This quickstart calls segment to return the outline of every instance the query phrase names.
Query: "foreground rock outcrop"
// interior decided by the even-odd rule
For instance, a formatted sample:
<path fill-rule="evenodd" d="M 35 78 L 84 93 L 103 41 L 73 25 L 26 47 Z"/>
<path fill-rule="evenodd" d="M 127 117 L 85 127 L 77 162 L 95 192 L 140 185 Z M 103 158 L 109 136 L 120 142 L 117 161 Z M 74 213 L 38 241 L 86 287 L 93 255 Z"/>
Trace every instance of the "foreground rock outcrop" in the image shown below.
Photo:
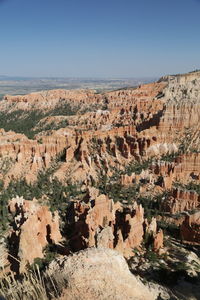
<path fill-rule="evenodd" d="M 66 287 L 62 293 L 62 295 L 59 300 L 82 300 L 89 299 L 87 300 L 97 299 L 99 300 L 110 299 L 148 300 L 153 300 L 157 298 L 156 292 L 150 291 L 148 287 L 144 286 L 141 281 L 131 274 L 124 258 L 116 252 L 107 248 L 95 249 L 91 248 L 77 253 L 71 256 L 53 261 L 50 266 L 48 271 L 48 275 L 54 277 L 56 282 L 66 282 Z"/>

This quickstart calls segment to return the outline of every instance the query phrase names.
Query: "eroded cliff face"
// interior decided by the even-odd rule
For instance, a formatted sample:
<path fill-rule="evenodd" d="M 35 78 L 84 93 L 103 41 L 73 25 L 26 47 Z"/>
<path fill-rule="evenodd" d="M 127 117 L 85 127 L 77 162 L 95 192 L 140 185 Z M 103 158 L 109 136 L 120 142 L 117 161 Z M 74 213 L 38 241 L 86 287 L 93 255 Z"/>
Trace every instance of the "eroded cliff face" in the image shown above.
<path fill-rule="evenodd" d="M 189 190 L 174 189 L 172 192 L 172 195 L 163 203 L 163 207 L 164 211 L 169 212 L 172 214 L 174 214 L 186 211 L 191 211 L 200 207 L 200 195 L 196 192 L 191 190 L 187 191 Z"/>
<path fill-rule="evenodd" d="M 4 161 L 6 157 L 11 160 L 10 168 L 1 175 L 7 181 L 24 176 L 29 181 L 36 180 L 38 172 L 50 166 L 50 161 L 63 152 L 65 157 L 61 168 L 60 178 L 68 171 L 69 177 L 76 181 L 78 177 L 85 182 L 89 176 L 98 177 L 97 168 L 105 165 L 108 170 L 110 166 L 123 166 L 133 160 L 147 159 L 152 156 L 158 156 L 169 153 L 176 152 L 182 140 L 187 141 L 185 145 L 188 149 L 198 145 L 199 137 L 199 121 L 200 114 L 198 90 L 200 83 L 199 76 L 194 80 L 184 83 L 177 81 L 176 77 L 167 83 L 166 81 L 145 85 L 133 90 L 125 90 L 96 95 L 91 91 L 71 91 L 57 90 L 32 94 L 23 96 L 5 96 L 0 105 L 1 111 L 16 111 L 20 110 L 25 112 L 33 110 L 41 111 L 63 106 L 63 113 L 65 110 L 64 105 L 69 102 L 72 107 L 81 104 L 81 110 L 76 115 L 67 117 L 68 123 L 67 127 L 51 131 L 38 133 L 35 140 L 29 140 L 25 136 L 13 133 L 6 134 L 2 129 L 0 140 L 0 153 Z M 93 104 L 105 105 L 104 109 L 95 109 L 91 112 L 82 113 L 83 106 L 87 111 Z M 37 127 L 42 124 L 57 122 L 59 117 L 51 116 L 50 120 L 46 118 L 38 123 Z M 196 161 L 194 171 L 199 173 L 199 162 Z M 73 172 L 76 164 L 76 173 Z M 187 132 L 188 127 L 192 133 Z M 190 153 L 187 158 L 190 160 Z"/>
<path fill-rule="evenodd" d="M 12 96 L 8 95 L 4 96 L 1 106 L 2 110 L 6 110 L 11 109 L 11 111 L 24 110 L 24 111 L 35 110 L 43 110 L 50 111 L 56 107 L 62 107 L 69 102 L 73 106 L 77 106 L 82 105 L 81 109 L 88 105 L 95 104 L 97 105 L 101 102 L 102 98 L 101 96 L 96 94 L 92 91 L 77 90 L 66 90 L 58 89 L 56 90 L 44 91 L 32 93 L 27 95 L 22 95 Z"/>
<path fill-rule="evenodd" d="M 145 243 L 158 253 L 163 246 L 163 232 L 160 227 L 160 223 L 165 222 L 181 225 L 182 240 L 188 240 L 191 235 L 191 242 L 199 243 L 199 230 L 196 225 L 191 226 L 184 214 L 199 209 L 200 159 L 199 145 L 200 95 L 200 73 L 186 75 L 166 77 L 157 82 L 130 89 L 97 94 L 93 91 L 73 91 L 57 90 L 21 96 L 6 96 L 0 103 L 0 111 L 11 118 L 20 111 L 19 119 L 26 120 L 34 110 L 37 114 L 37 120 L 30 129 L 35 135 L 30 140 L 19 127 L 17 132 L 0 130 L 0 177 L 6 189 L 9 184 L 24 179 L 30 185 L 34 185 L 39 179 L 38 175 L 48 173 L 48 182 L 45 187 L 51 186 L 56 177 L 60 183 L 60 190 L 64 187 L 78 186 L 76 196 L 63 190 L 61 199 L 56 195 L 58 201 L 62 201 L 56 208 L 61 216 L 60 223 L 64 224 L 62 235 L 73 251 L 91 247 L 106 247 L 117 250 L 127 257 L 133 255 L 133 248 L 141 249 Z M 32 263 L 35 257 L 43 257 L 44 247 L 50 243 L 59 243 L 61 236 L 58 225 L 59 221 L 57 215 L 53 216 L 47 207 L 52 205 L 47 195 L 39 199 L 41 205 L 23 200 L 22 204 L 10 202 L 10 210 L 15 214 L 13 234 L 18 241 L 19 250 L 14 254 L 20 259 L 22 268 L 26 262 Z M 34 223 L 33 236 L 30 240 L 30 229 Z M 198 224 L 198 220 L 194 219 L 192 224 Z M 63 201 L 66 207 L 63 213 Z M 180 219 L 173 222 L 175 216 Z M 148 234 L 148 243 L 144 241 Z M 43 206 L 46 200 L 47 206 Z"/>

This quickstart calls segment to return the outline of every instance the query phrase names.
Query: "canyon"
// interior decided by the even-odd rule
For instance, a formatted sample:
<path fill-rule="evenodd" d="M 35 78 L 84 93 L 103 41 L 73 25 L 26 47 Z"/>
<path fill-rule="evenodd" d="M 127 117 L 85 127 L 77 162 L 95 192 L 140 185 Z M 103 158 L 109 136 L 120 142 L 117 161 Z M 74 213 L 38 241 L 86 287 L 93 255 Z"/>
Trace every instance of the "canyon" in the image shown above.
<path fill-rule="evenodd" d="M 1 276 L 11 273 L 18 276 L 37 264 L 43 272 L 61 272 L 69 267 L 65 275 L 69 283 L 59 295 L 60 299 L 77 299 L 72 296 L 79 288 L 84 290 L 82 270 L 88 282 L 94 276 L 96 268 L 100 268 L 103 280 L 107 280 L 100 262 L 100 257 L 112 274 L 116 272 L 118 263 L 127 285 L 124 297 L 128 299 L 145 299 L 129 290 L 131 283 L 141 289 L 142 283 L 134 282 L 137 268 L 144 274 L 139 268 L 149 262 L 149 269 L 156 259 L 164 268 L 160 271 L 187 277 L 189 273 L 182 261 L 177 261 L 178 269 L 170 267 L 170 251 L 175 251 L 174 242 L 182 249 L 189 247 L 193 256 L 200 247 L 200 71 L 185 74 L 163 77 L 156 82 L 114 91 L 98 93 L 93 90 L 55 90 L 36 92 L 25 95 L 5 95 L 0 102 L 0 177 L 1 189 L 0 196 L 1 234 L 3 238 L 0 242 L 4 259 L 1 259 Z M 101 288 L 95 284 L 91 287 L 87 287 L 88 299 L 93 299 Z M 165 292 L 161 289 L 162 299 L 171 299 L 172 292 L 175 299 L 180 299 L 176 290 Z M 159 292 L 143 286 L 148 299 L 157 299 Z M 135 265 L 134 276 L 129 273 L 124 257 L 127 262 L 141 261 Z M 121 287 L 113 284 L 113 293 L 110 299 L 118 299 Z M 104 294 L 96 298 L 103 299 L 109 292 L 109 284 Z M 91 259 L 92 267 L 82 267 Z M 73 264 L 77 265 L 77 271 L 69 271 Z M 198 278 L 200 271 L 193 271 L 193 277 Z M 59 261 L 65 261 L 63 270 Z M 85 299 L 82 293 L 79 299 Z M 72 285 L 78 289 L 72 290 Z"/>

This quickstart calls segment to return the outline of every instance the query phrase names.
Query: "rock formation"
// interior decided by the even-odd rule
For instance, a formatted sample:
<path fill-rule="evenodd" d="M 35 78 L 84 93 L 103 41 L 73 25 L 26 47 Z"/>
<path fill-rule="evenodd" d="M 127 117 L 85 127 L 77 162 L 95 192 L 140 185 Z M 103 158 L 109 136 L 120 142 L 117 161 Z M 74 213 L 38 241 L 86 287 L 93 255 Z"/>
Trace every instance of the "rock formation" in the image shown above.
<path fill-rule="evenodd" d="M 0 177 L 1 189 L 0 193 L 1 207 L 0 216 L 4 222 L 2 228 L 6 233 L 2 248 L 3 257 L 1 261 L 2 266 L 9 263 L 8 269 L 20 273 L 24 271 L 27 264 L 32 264 L 35 258 L 45 259 L 45 248 L 63 241 L 63 253 L 84 250 L 69 257 L 61 257 L 53 262 L 49 272 L 54 272 L 69 282 L 60 299 L 155 299 L 155 295 L 151 294 L 135 277 L 131 276 L 120 253 L 129 260 L 134 258 L 140 262 L 146 259 L 149 266 L 158 267 L 160 260 L 166 257 L 160 255 L 165 251 L 166 241 L 165 233 L 177 240 L 181 236 L 182 242 L 200 245 L 200 223 L 199 219 L 200 193 L 200 129 L 199 125 L 200 115 L 200 71 L 189 74 L 163 77 L 158 82 L 142 85 L 136 88 L 125 89 L 98 94 L 88 90 L 71 91 L 61 90 L 44 91 L 25 95 L 12 96 L 6 95 L 0 103 L 1 118 L 0 141 Z M 36 197 L 31 188 L 44 189 L 42 195 L 38 192 L 38 200 L 23 200 L 27 197 L 16 197 L 15 184 L 24 183 L 20 196 L 26 188 L 30 199 Z M 24 121 L 29 127 L 31 134 L 22 126 Z M 7 203 L 9 207 L 8 216 L 6 209 Z M 51 212 L 52 207 L 58 211 Z"/>
<path fill-rule="evenodd" d="M 186 215 L 185 219 L 182 224 L 180 229 L 181 235 L 182 240 L 191 244 L 199 244 L 200 246 L 200 213 L 199 211 L 195 213 L 190 215 Z"/>
<path fill-rule="evenodd" d="M 153 247 L 154 251 L 159 251 L 162 247 L 163 249 L 163 243 L 164 237 L 163 232 L 162 230 L 158 230 L 160 231 L 156 234 L 155 234 L 154 238 L 154 242 Z"/>
<path fill-rule="evenodd" d="M 186 211 L 191 211 L 197 208 L 199 208 L 200 204 L 200 195 L 194 191 L 186 191 L 179 189 L 174 189 L 172 192 L 172 196 L 171 196 L 163 203 L 163 207 L 164 211 L 169 212 L 172 214 L 174 214 Z"/>
<path fill-rule="evenodd" d="M 152 291 L 142 284 L 142 282 L 133 275 L 130 272 L 124 258 L 116 252 L 110 249 L 103 248 L 97 249 L 91 248 L 77 253 L 71 256 L 57 260 L 52 262 L 48 271 L 48 275 L 56 279 L 54 281 L 67 282 L 67 286 L 59 299 L 60 300 L 80 299 L 81 300 L 86 299 L 91 300 L 95 298 L 99 300 L 108 299 L 113 299 L 152 300 L 157 298 L 156 292 Z"/>
<path fill-rule="evenodd" d="M 9 203 L 9 211 L 13 214 L 14 218 L 13 227 L 10 233 L 9 241 L 12 246 L 10 250 L 11 250 L 12 257 L 16 256 L 16 262 L 12 261 L 16 265 L 18 265 L 17 262 L 20 261 L 20 271 L 23 271 L 25 266 L 27 263 L 32 264 L 35 258 L 44 258 L 44 249 L 48 244 L 57 243 L 62 239 L 59 228 L 59 218 L 56 212 L 53 217 L 52 214 L 49 210 L 47 206 L 42 206 L 37 203 L 37 201 L 28 201 L 18 197 L 12 199 Z M 15 266 L 15 270 L 16 268 L 19 266 Z"/>
<path fill-rule="evenodd" d="M 95 181 L 97 177 L 97 168 L 103 164 L 116 166 L 123 166 L 133 160 L 147 159 L 151 156 L 159 156 L 169 153 L 177 152 L 182 138 L 186 135 L 186 128 L 190 128 L 188 143 L 189 148 L 199 144 L 199 131 L 198 122 L 200 115 L 198 89 L 200 80 L 197 73 L 196 77 L 195 81 L 177 79 L 177 78 L 164 79 L 159 82 L 141 86 L 135 89 L 116 91 L 103 94 L 96 94 L 91 91 L 69 91 L 61 90 L 45 91 L 22 96 L 5 96 L 0 105 L 0 109 L 5 113 L 21 110 L 25 113 L 32 111 L 52 112 L 50 117 L 46 117 L 39 122 L 42 124 L 56 122 L 59 117 L 62 121 L 63 116 L 53 116 L 53 110 L 58 107 L 64 111 L 65 105 L 69 105 L 73 108 L 79 107 L 77 114 L 72 116 L 67 116 L 68 125 L 58 130 L 45 133 L 45 131 L 36 136 L 37 140 L 29 140 L 23 135 L 2 132 L 0 136 L 0 154 L 12 161 L 11 166 L 5 173 L 0 175 L 6 182 L 23 177 L 32 182 L 37 179 L 38 172 L 49 167 L 52 160 L 61 153 L 66 157 L 61 169 L 60 178 L 67 169 L 68 177 L 75 182 L 79 178 L 83 183 L 92 177 Z M 192 173 L 198 177 L 200 164 L 199 155 L 194 153 L 182 156 L 177 164 L 170 166 L 158 166 L 166 173 L 165 186 L 170 186 L 172 180 L 178 180 L 182 178 L 187 181 Z M 94 111 L 86 111 L 91 109 L 92 106 Z M 82 112 L 85 108 L 86 114 Z M 106 109 L 101 108 L 106 105 Z"/>
<path fill-rule="evenodd" d="M 113 249 L 115 249 L 127 257 L 134 255 L 132 249 L 140 247 L 143 240 L 144 232 L 144 211 L 141 205 L 137 205 L 137 203 L 133 201 L 133 205 L 124 206 L 118 202 L 114 204 L 112 199 L 110 199 L 105 195 L 100 195 L 96 194 L 82 201 L 72 203 L 68 211 L 69 221 L 70 241 L 70 245 L 73 251 L 77 251 L 89 247 L 107 247 Z M 147 227 L 150 232 L 153 228 L 153 234 L 155 237 L 155 249 L 156 251 L 163 246 L 163 239 L 160 231 L 157 236 L 156 218 L 151 221 L 154 222 L 154 229 L 151 222 L 150 226 L 147 221 Z"/>

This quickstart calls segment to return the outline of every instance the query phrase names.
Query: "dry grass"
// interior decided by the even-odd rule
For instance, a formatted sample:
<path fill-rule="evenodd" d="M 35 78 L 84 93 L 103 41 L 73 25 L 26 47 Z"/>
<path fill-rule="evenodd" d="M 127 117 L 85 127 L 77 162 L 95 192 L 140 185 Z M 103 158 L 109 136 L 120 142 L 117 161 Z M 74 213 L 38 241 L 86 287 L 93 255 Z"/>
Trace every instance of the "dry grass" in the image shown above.
<path fill-rule="evenodd" d="M 58 297 L 58 293 L 53 279 L 49 277 L 43 277 L 37 265 L 34 270 L 24 273 L 21 278 L 16 279 L 13 274 L 6 275 L 0 279 L 0 293 L 3 298 L 4 296 L 6 300 L 47 300 Z"/>

